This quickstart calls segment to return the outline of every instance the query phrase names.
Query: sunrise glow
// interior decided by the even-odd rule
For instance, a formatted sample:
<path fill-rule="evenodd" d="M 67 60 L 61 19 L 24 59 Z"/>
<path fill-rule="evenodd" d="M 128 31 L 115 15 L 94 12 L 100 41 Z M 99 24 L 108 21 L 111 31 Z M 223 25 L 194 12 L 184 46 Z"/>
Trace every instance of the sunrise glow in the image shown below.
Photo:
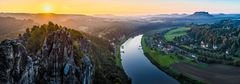
<path fill-rule="evenodd" d="M 182 13 L 192 13 L 196 11 L 207 11 L 213 13 L 239 13 L 240 9 L 239 5 L 240 1 L 236 0 L 199 0 L 195 1 L 187 0 L 170 0 L 172 1 L 166 0 L 69 0 L 60 0 L 62 1 L 56 0 L 21 0 L 20 2 L 17 0 L 1 0 L 0 3 L 0 11 L 3 12 L 12 12 L 33 13 L 49 13 L 68 14 L 85 14 L 89 15 L 96 14 L 103 14 L 124 15 L 138 15 L 157 14 L 161 14 Z M 221 7 L 225 7 L 226 8 L 221 8 Z M 27 3 L 24 2 L 29 2 Z"/>
<path fill-rule="evenodd" d="M 44 12 L 49 13 L 53 11 L 53 7 L 50 5 L 44 5 L 43 10 Z"/>

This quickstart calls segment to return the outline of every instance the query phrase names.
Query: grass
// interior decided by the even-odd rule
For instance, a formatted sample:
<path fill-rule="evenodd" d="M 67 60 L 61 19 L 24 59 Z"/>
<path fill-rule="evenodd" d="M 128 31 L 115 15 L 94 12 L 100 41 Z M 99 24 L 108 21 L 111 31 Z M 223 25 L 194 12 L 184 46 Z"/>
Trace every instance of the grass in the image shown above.
<path fill-rule="evenodd" d="M 121 43 L 117 44 L 116 51 L 115 50 L 116 53 L 115 54 L 116 58 L 115 59 L 117 67 L 121 68 L 122 70 L 123 68 L 121 61 L 121 56 L 120 49 L 122 44 L 126 41 L 127 41 L 127 38 L 123 38 L 120 42 Z"/>
<path fill-rule="evenodd" d="M 121 57 L 120 52 L 120 48 L 121 47 L 117 48 L 116 53 L 116 65 L 121 68 L 122 68 Z"/>
<path fill-rule="evenodd" d="M 186 84 L 205 84 L 204 82 L 197 80 L 188 76 L 184 75 L 181 73 L 180 73 L 174 69 L 173 69 L 171 65 L 174 64 L 182 62 L 196 66 L 200 68 L 203 68 L 207 66 L 208 65 L 198 65 L 197 63 L 193 62 L 193 59 L 188 57 L 179 56 L 174 54 L 166 54 L 163 52 L 162 52 L 158 49 L 153 49 L 149 48 L 145 42 L 145 39 L 148 38 L 144 35 L 141 42 L 144 53 L 149 60 L 155 65 L 159 68 L 167 73 L 176 79 L 181 83 Z"/>
<path fill-rule="evenodd" d="M 164 35 L 164 37 L 166 40 L 166 41 L 170 42 L 174 40 L 175 37 L 183 36 L 187 34 L 186 30 L 187 31 L 191 29 L 187 27 L 179 27 L 181 28 L 177 28 L 169 31 Z"/>
<path fill-rule="evenodd" d="M 183 47 L 189 50 L 193 50 L 193 48 L 189 46 L 185 45 L 180 45 Z"/>
<path fill-rule="evenodd" d="M 148 47 L 147 46 L 144 40 L 145 38 L 144 36 L 142 39 L 144 41 L 140 41 L 142 42 L 143 50 L 145 54 L 149 54 L 146 56 L 148 56 L 152 59 L 158 64 L 161 66 L 166 67 L 170 67 L 171 64 L 172 66 L 172 64 L 180 62 L 181 58 L 180 60 L 179 56 L 176 56 L 172 54 L 165 54 L 160 52 L 160 50 L 152 50 Z"/>
<path fill-rule="evenodd" d="M 152 32 L 148 33 L 148 34 L 143 36 L 142 39 L 141 43 L 143 48 L 144 53 L 147 54 L 147 58 L 148 56 L 151 60 L 155 60 L 153 61 L 157 63 L 156 64 L 163 67 L 167 67 L 170 68 L 172 64 L 178 63 L 180 62 L 184 62 L 188 64 L 193 65 L 197 67 L 202 68 L 207 67 L 207 64 L 200 64 L 195 62 L 194 59 L 191 58 L 186 56 L 179 56 L 175 54 L 166 54 L 159 49 L 153 49 L 153 50 L 147 46 L 147 45 L 144 40 L 149 36 L 147 35 L 151 35 L 150 36 L 155 33 L 158 33 L 156 32 Z M 176 36 L 182 35 L 186 35 L 186 31 L 190 29 L 191 28 L 183 27 L 179 27 L 181 28 L 173 29 L 167 32 L 167 34 L 171 34 L 171 36 L 175 35 Z M 185 45 L 181 46 L 190 50 L 192 50 L 192 48 L 188 46 Z M 162 30 L 158 30 L 158 32 L 162 32 L 167 30 L 161 29 Z M 176 35 L 177 34 L 179 35 Z"/>
<path fill-rule="evenodd" d="M 181 62 L 183 62 L 194 66 L 200 69 L 202 69 L 207 68 L 208 64 L 202 63 L 196 63 L 194 60 L 194 59 L 188 57 L 184 57 L 184 61 Z"/>

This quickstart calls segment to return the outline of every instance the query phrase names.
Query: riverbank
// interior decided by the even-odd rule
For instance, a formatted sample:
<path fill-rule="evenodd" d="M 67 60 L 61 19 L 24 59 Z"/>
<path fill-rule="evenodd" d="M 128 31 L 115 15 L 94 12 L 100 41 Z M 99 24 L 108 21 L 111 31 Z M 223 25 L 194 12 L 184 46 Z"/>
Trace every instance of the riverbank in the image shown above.
<path fill-rule="evenodd" d="M 183 24 L 181 25 L 170 25 L 166 26 L 168 25 L 162 26 L 156 26 L 156 25 L 153 27 L 150 25 L 143 26 L 143 27 L 150 28 L 152 29 L 142 30 L 140 30 L 133 32 L 129 34 L 127 34 L 123 36 L 119 39 L 119 42 L 114 45 L 116 45 L 115 48 L 115 52 L 114 54 L 116 58 L 115 57 L 116 65 L 121 69 L 122 69 L 121 58 L 120 52 L 121 53 L 120 49 L 122 44 L 130 38 L 134 36 L 136 36 L 143 33 L 147 34 L 148 33 L 158 32 L 160 31 L 169 29 L 178 27 L 183 25 Z M 159 27 L 163 27 L 161 28 L 159 30 Z"/>
<path fill-rule="evenodd" d="M 117 64 L 118 68 L 123 69 L 123 67 L 121 61 L 121 53 L 120 55 L 121 51 L 120 48 L 121 50 L 121 45 L 126 41 L 132 36 L 135 34 L 132 35 L 131 33 L 129 36 L 125 36 L 121 37 L 119 43 L 116 43 L 115 50 L 115 54 L 116 60 L 115 58 L 116 66 Z"/>
<path fill-rule="evenodd" d="M 179 63 L 184 60 L 184 61 L 187 60 L 179 56 L 177 56 L 173 54 L 165 54 L 159 50 L 155 49 L 157 50 L 152 49 L 147 46 L 145 42 L 146 36 L 143 36 L 141 43 L 142 44 L 142 48 L 146 57 L 155 65 L 160 69 L 167 73 L 171 76 L 178 80 L 179 82 L 184 84 L 188 83 L 193 84 L 206 84 L 202 82 L 186 76 L 178 72 L 171 67 L 171 65 Z"/>
<path fill-rule="evenodd" d="M 148 59 L 160 69 L 166 72 L 173 77 L 179 81 L 184 84 L 200 84 L 204 83 L 217 84 L 239 84 L 240 80 L 239 81 L 240 75 L 240 67 L 233 66 L 221 64 L 208 64 L 200 62 L 197 59 L 196 53 L 187 51 L 181 47 L 176 46 L 177 44 L 167 41 L 166 42 L 165 34 L 170 31 L 181 30 L 183 29 L 179 29 L 175 28 L 170 30 L 163 31 L 147 34 L 144 35 L 142 39 L 142 47 L 146 56 L 148 57 Z"/>
<path fill-rule="evenodd" d="M 124 70 L 131 79 L 133 84 L 156 84 L 160 83 L 167 84 L 179 84 L 179 82 L 159 69 L 149 61 L 149 59 L 145 56 L 141 47 L 141 41 L 142 35 L 140 35 L 133 37 L 128 39 L 128 40 L 121 45 L 125 47 L 121 47 L 121 56 L 123 68 Z"/>

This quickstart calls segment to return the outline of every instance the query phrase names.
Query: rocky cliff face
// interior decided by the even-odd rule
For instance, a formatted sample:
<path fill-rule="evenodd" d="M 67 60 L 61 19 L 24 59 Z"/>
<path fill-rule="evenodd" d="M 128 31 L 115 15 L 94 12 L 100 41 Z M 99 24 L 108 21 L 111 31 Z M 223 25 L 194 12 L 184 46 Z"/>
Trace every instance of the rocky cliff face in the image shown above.
<path fill-rule="evenodd" d="M 16 80 L 20 82 L 23 75 L 27 73 L 26 71 L 29 70 L 30 67 L 26 66 L 30 64 L 31 58 L 27 55 L 25 47 L 23 46 L 19 43 L 14 40 L 6 40 L 2 42 L 1 41 L 0 48 L 0 73 L 1 77 L 0 79 L 1 83 L 5 83 L 6 84 L 11 83 L 15 83 Z M 29 80 L 31 80 L 30 78 Z M 24 72 L 26 73 L 23 73 Z M 19 82 L 16 82 L 17 83 Z"/>
<path fill-rule="evenodd" d="M 59 30 L 55 31 L 45 38 L 42 48 L 36 53 L 38 54 L 29 54 L 28 49 L 22 44 L 26 44 L 24 40 L 23 39 L 9 40 L 2 41 L 0 45 L 0 82 L 6 84 L 32 84 L 37 83 L 58 84 L 62 83 L 71 84 L 79 83 L 82 84 L 90 84 L 93 71 L 94 67 L 89 56 L 85 55 L 81 58 L 81 62 L 82 62 L 81 66 L 77 66 L 75 61 L 74 56 L 73 44 L 71 36 L 67 29 L 57 29 Z"/>
<path fill-rule="evenodd" d="M 116 66 L 115 61 L 115 57 L 110 53 L 114 53 L 109 49 L 111 49 L 110 44 L 108 41 L 86 34 L 82 32 L 60 26 L 51 22 L 50 23 L 38 26 L 34 26 L 30 29 L 26 29 L 26 33 L 19 35 L 19 39 L 1 41 L 0 46 L 0 84 L 63 84 L 94 84 L 92 83 L 101 84 L 115 84 L 113 83 L 124 84 L 129 83 L 128 77 L 126 75 L 123 70 Z"/>

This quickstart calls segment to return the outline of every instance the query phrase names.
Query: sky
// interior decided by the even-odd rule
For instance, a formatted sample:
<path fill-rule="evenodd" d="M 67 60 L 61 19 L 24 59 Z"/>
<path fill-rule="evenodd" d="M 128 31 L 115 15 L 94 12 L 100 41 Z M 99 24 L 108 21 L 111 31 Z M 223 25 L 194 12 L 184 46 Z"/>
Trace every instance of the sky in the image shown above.
<path fill-rule="evenodd" d="M 85 14 L 89 15 L 98 14 L 104 14 L 123 15 L 141 15 L 162 14 L 182 13 L 186 13 L 190 14 L 196 11 L 207 11 L 211 13 L 240 13 L 240 0 L 0 0 L 0 12 L 4 12 L 25 13 L 48 13 L 69 14 Z"/>

